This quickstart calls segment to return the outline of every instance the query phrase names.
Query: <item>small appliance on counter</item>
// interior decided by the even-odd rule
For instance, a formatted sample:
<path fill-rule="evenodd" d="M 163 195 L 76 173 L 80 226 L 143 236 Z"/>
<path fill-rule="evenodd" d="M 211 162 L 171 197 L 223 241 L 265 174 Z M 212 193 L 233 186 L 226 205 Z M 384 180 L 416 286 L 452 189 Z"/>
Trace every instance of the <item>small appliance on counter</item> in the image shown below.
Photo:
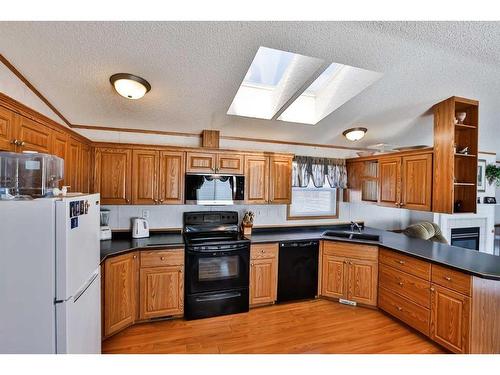
<path fill-rule="evenodd" d="M 147 221 L 143 218 L 133 218 L 132 221 L 132 237 L 135 238 L 142 238 L 149 237 L 149 225 Z"/>
<path fill-rule="evenodd" d="M 100 212 L 100 239 L 101 241 L 106 240 L 108 240 L 112 238 L 112 234 L 110 226 L 109 228 L 110 211 L 106 209 L 102 209 Z"/>

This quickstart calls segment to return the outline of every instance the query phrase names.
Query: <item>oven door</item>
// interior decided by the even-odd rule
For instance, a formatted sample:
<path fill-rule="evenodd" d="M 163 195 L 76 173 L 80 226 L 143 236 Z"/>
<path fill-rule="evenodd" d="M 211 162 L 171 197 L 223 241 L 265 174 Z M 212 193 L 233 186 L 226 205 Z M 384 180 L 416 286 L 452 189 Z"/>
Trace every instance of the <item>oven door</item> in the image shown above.
<path fill-rule="evenodd" d="M 249 283 L 249 244 L 243 244 L 240 246 L 227 251 L 214 249 L 213 251 L 194 251 L 188 248 L 186 252 L 186 292 L 190 294 L 233 289 L 248 287 Z"/>

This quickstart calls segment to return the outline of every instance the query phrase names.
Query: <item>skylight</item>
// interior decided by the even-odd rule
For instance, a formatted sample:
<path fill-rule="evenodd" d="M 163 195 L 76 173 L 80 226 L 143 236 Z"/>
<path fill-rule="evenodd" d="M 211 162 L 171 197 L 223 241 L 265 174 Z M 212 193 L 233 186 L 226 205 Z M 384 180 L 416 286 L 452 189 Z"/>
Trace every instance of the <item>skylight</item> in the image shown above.
<path fill-rule="evenodd" d="M 383 74 L 333 62 L 324 69 L 324 61 L 320 59 L 260 46 L 235 96 L 227 114 L 264 119 L 276 119 L 282 121 L 309 124 L 316 124 L 345 103 L 360 93 L 380 78 Z"/>
<path fill-rule="evenodd" d="M 247 73 L 227 113 L 233 115 L 266 119 L 272 119 L 275 115 L 293 96 L 323 64 L 323 60 L 289 52 L 264 47 L 260 47 L 257 52 Z"/>
<path fill-rule="evenodd" d="M 285 121 L 309 124 L 316 124 L 351 99 L 360 93 L 380 78 L 382 74 L 375 72 L 337 63 L 332 63 L 297 99 L 286 108 L 278 118 L 278 120 Z"/>

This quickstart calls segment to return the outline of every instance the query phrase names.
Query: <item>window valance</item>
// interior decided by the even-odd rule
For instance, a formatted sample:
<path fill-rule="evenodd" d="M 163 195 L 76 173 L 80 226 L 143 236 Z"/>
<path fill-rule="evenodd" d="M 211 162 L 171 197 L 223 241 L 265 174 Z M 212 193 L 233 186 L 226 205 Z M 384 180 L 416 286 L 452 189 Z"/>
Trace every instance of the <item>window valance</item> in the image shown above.
<path fill-rule="evenodd" d="M 307 187 L 311 179 L 315 187 L 322 188 L 325 182 L 325 177 L 328 181 L 329 185 L 333 188 L 347 188 L 347 174 L 346 163 L 344 159 L 339 159 L 323 158 L 304 156 L 295 156 L 292 166 L 292 187 Z"/>

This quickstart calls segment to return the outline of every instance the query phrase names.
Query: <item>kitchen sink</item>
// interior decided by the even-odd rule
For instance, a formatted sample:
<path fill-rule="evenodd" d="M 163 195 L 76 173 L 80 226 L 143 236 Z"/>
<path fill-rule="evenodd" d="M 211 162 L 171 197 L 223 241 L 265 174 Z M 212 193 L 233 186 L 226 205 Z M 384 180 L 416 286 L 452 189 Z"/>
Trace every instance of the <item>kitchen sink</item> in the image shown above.
<path fill-rule="evenodd" d="M 372 234 L 348 231 L 325 231 L 322 236 L 329 237 L 333 237 L 350 239 L 355 240 L 363 240 L 379 242 L 381 236 Z"/>

